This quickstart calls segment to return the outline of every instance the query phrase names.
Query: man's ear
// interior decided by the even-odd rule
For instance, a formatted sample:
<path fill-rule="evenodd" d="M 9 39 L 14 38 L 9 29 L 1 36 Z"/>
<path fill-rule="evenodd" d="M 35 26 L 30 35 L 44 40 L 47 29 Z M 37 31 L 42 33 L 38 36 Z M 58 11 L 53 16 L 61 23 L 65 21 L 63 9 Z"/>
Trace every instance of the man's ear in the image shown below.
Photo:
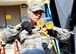
<path fill-rule="evenodd" d="M 32 13 L 31 12 L 31 10 L 28 10 L 28 14 Z"/>

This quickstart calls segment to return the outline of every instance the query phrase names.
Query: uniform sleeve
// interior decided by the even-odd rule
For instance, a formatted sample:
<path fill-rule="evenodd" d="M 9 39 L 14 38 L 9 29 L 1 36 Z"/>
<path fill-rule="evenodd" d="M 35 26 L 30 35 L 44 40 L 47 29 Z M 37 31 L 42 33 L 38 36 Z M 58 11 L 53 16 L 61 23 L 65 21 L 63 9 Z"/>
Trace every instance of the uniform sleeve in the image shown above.
<path fill-rule="evenodd" d="M 14 29 L 8 29 L 10 30 L 6 29 L 1 32 L 2 39 L 5 43 L 14 39 L 15 39 L 16 35 L 20 32 Z M 14 37 L 14 38 L 13 39 L 13 37 Z"/>

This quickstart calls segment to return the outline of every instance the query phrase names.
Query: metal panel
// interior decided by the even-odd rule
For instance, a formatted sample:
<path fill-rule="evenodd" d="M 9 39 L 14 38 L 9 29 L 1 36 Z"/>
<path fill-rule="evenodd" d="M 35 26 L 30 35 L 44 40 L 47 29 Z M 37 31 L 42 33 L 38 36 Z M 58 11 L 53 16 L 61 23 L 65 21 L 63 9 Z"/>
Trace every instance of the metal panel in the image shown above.
<path fill-rule="evenodd" d="M 7 25 L 11 24 L 9 25 L 15 25 L 19 23 L 20 23 L 20 7 L 18 6 L 8 6 L 6 7 L 5 8 L 5 12 L 6 12 L 5 16 L 8 15 L 12 16 L 11 17 L 11 19 L 7 20 L 5 21 L 7 21 Z"/>
<path fill-rule="evenodd" d="M 2 7 L 0 7 L 0 26 L 1 28 L 4 24 L 5 26 L 5 17 L 4 8 Z"/>
<path fill-rule="evenodd" d="M 74 26 L 74 37 L 75 49 L 75 54 L 76 54 L 76 26 Z"/>
<path fill-rule="evenodd" d="M 68 23 L 69 19 L 68 19 L 70 14 L 71 14 L 72 7 L 73 3 L 73 0 L 55 0 L 57 10 L 60 22 L 61 26 L 61 27 L 66 28 L 68 27 L 66 26 L 70 25 Z"/>
<path fill-rule="evenodd" d="M 8 25 L 15 25 L 19 23 L 20 23 L 20 6 L 0 6 L 0 27 L 1 27 L 7 24 Z M 12 18 L 8 20 L 6 19 L 7 17 L 5 16 L 10 15 L 11 17 Z"/>

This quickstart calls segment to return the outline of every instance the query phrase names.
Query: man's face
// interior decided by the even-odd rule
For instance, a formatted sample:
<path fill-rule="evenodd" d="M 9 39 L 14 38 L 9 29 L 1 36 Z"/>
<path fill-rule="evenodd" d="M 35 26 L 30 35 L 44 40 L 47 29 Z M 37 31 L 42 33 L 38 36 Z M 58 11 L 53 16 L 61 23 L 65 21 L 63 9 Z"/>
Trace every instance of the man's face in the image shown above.
<path fill-rule="evenodd" d="M 42 11 L 40 10 L 34 12 L 30 10 L 28 11 L 29 13 L 28 12 L 29 16 L 29 17 L 32 23 L 33 22 L 35 25 L 36 23 L 39 19 L 40 19 L 42 15 Z"/>

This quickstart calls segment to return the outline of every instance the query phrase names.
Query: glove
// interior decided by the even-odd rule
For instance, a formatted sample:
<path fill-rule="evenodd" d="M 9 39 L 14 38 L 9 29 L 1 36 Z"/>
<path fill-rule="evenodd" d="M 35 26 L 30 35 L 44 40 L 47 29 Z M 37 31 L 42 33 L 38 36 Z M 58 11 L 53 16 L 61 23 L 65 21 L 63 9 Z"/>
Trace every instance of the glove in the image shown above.
<path fill-rule="evenodd" d="M 53 29 L 54 30 L 58 32 L 60 34 L 68 33 L 70 32 L 66 29 L 61 28 L 54 26 Z"/>
<path fill-rule="evenodd" d="M 33 23 L 28 21 L 25 21 L 21 24 L 23 30 L 24 29 L 28 32 L 29 32 L 30 35 L 31 33 L 33 28 L 34 30 L 35 27 Z"/>

